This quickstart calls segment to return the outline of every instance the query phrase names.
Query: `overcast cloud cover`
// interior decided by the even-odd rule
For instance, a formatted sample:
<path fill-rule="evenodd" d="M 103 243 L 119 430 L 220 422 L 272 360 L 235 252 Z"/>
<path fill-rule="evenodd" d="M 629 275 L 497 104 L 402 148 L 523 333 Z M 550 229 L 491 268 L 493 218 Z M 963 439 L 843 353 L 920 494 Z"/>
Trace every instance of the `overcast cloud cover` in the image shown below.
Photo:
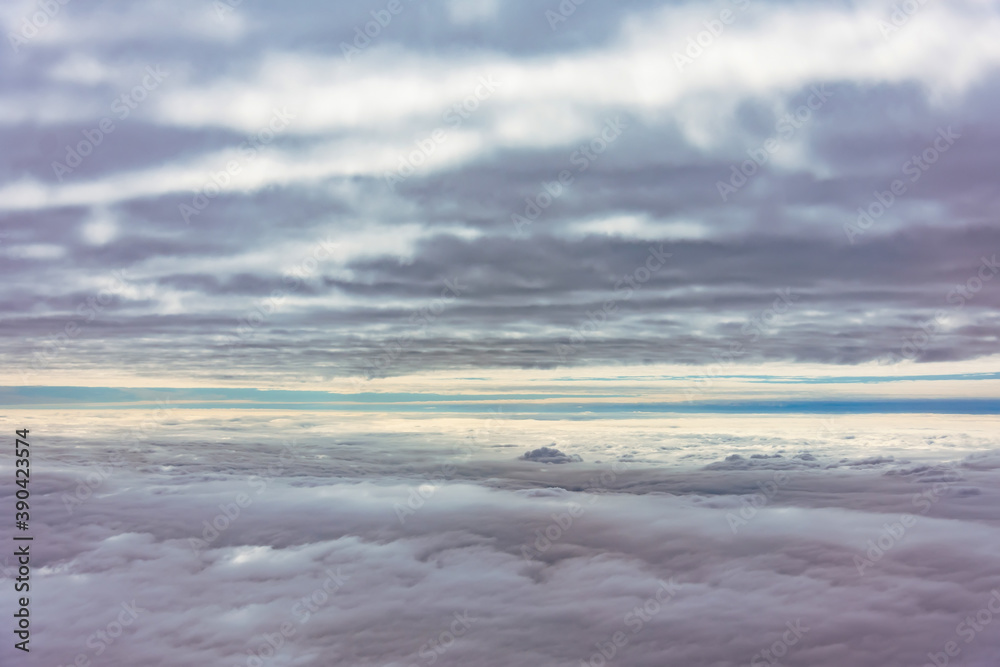
<path fill-rule="evenodd" d="M 600 364 L 704 364 L 743 341 L 740 362 L 777 361 L 840 364 L 973 361 L 996 353 L 998 291 L 995 287 L 998 78 L 1000 14 L 992 1 L 923 2 L 912 15 L 896 14 L 890 2 L 583 3 L 564 18 L 557 4 L 471 0 L 432 3 L 402 0 L 395 15 L 378 3 L 135 2 L 114 4 L 72 0 L 35 31 L 23 27 L 40 9 L 34 2 L 6 2 L 0 11 L 9 45 L 2 52 L 0 195 L 3 327 L 0 345 L 15 383 L 98 384 L 108 371 L 171 384 L 196 372 L 209 387 L 280 367 L 277 384 L 464 368 L 553 368 Z M 859 222 L 859 206 L 877 215 Z M 766 331 L 751 323 L 766 315 Z"/>
<path fill-rule="evenodd" d="M 679 2 L 575 0 L 156 1 L 6 0 L 0 8 L 0 426 L 32 430 L 32 653 L 11 648 L 13 555 L 0 555 L 0 664 L 51 666 L 544 666 L 995 667 L 1000 650 L 1000 531 L 998 195 L 1000 164 L 1000 5 L 990 0 L 892 0 Z M 15 459 L 0 458 L 3 541 L 9 545 Z"/>

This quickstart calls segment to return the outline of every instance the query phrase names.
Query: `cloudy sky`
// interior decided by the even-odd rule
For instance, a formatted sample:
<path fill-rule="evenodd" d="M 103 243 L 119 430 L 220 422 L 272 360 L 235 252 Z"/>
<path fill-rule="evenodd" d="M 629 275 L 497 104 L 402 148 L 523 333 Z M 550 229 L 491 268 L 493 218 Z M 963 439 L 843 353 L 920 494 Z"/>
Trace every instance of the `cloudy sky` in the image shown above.
<path fill-rule="evenodd" d="M 536 3 L 469 0 L 388 3 L 134 2 L 119 4 L 73 0 L 42 11 L 36 2 L 5 2 L 0 13 L 9 45 L 0 51 L 0 254 L 3 258 L 1 353 L 10 385 L 49 385 L 303 388 L 344 392 L 393 390 L 405 377 L 430 390 L 475 376 L 494 386 L 523 387 L 523 378 L 650 377 L 676 381 L 673 401 L 699 376 L 948 377 L 962 386 L 928 385 L 921 395 L 996 396 L 995 379 L 970 374 L 996 369 L 999 231 L 996 222 L 1000 13 L 991 1 L 926 2 L 907 15 L 888 2 Z"/>
<path fill-rule="evenodd" d="M 0 438 L 30 430 L 31 655 L 12 647 L 14 557 L 0 553 L 0 661 L 4 666 L 547 667 L 795 667 L 995 667 L 1000 648 L 999 363 L 1000 5 L 989 0 L 674 1 L 632 0 L 366 0 L 359 2 L 228 0 L 5 0 L 0 6 Z M 0 457 L 1 539 L 10 542 L 16 459 Z"/>

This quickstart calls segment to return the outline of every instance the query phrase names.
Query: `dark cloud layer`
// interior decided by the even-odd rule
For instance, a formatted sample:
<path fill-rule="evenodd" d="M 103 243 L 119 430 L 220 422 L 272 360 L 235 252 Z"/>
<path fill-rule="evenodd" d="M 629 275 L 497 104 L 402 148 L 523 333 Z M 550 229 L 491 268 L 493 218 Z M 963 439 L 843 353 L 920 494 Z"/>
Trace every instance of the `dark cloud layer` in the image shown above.
<path fill-rule="evenodd" d="M 83 372 L 112 358 L 125 374 L 145 375 L 144 362 L 184 373 L 175 356 L 192 360 L 217 380 L 280 359 L 294 373 L 318 367 L 327 376 L 343 375 L 400 338 L 418 336 L 421 354 L 407 353 L 379 374 L 468 367 L 547 367 L 615 363 L 709 363 L 784 289 L 796 294 L 795 306 L 747 354 L 746 361 L 782 360 L 851 365 L 888 357 L 939 308 L 953 314 L 931 341 L 907 357 L 921 361 L 968 360 L 995 354 L 997 290 L 990 281 L 958 310 L 950 299 L 1000 247 L 995 217 L 997 73 L 992 50 L 951 78 L 927 66 L 906 47 L 938 21 L 987 26 L 995 17 L 971 6 L 923 9 L 896 35 L 884 40 L 875 28 L 891 8 L 875 2 L 816 9 L 804 3 L 756 3 L 687 68 L 672 68 L 673 57 L 716 9 L 681 3 L 584 4 L 553 30 L 542 6 L 484 1 L 428 6 L 403 3 L 403 10 L 349 63 L 340 48 L 382 5 L 237 6 L 232 12 L 192 3 L 189 19 L 169 17 L 153 2 L 117 8 L 74 1 L 27 43 L 3 52 L 3 112 L 0 116 L 4 325 L 0 345 L 8 366 L 41 372 Z M 853 52 L 830 55 L 829 67 L 806 59 L 794 75 L 767 63 L 766 47 L 795 49 L 793 34 L 768 31 L 768 18 L 781 15 L 810 26 L 811 38 L 833 50 L 851 29 L 886 72 L 857 69 Z M 123 268 L 131 276 L 127 289 L 60 354 L 41 365 L 28 360 Z M 297 270 L 305 278 L 236 349 L 222 350 L 223 342 Z M 53 167 L 107 116 L 117 125 L 72 172 L 58 175 Z M 554 352 L 606 301 L 616 298 L 617 312 L 571 356 Z M 774 136 L 780 148 L 738 190 L 720 198 L 719 185 Z M 746 42 L 761 50 L 756 82 L 730 81 L 722 62 Z M 437 127 L 446 132 L 434 155 L 390 189 L 385 180 Z M 614 285 L 643 267 L 651 246 L 673 256 L 625 301 Z M 905 180 L 906 191 L 866 228 L 857 228 L 858 207 L 877 210 L 876 192 L 888 192 L 894 179 Z M 467 287 L 414 335 L 413 315 L 432 306 L 450 279 Z M 529 225 L 514 225 L 512 215 L 526 215 L 564 169 L 574 177 Z M 500 84 L 453 125 L 446 114 L 491 76 Z M 583 158 L 608 121 L 625 124 L 619 137 Z M 288 125 L 259 143 L 275 108 L 293 114 Z M 154 65 L 170 74 L 141 94 L 134 88 Z M 244 171 L 228 185 L 210 185 L 231 159 Z M 912 162 L 944 135 L 933 163 L 915 172 Z M 187 222 L 181 210 L 201 192 L 214 194 Z M 338 249 L 302 273 L 321 241 Z M 124 119 L 113 100 L 141 95 Z M 660 22 L 666 31 L 658 43 L 643 31 Z M 641 78 L 654 61 L 663 73 L 653 82 Z M 116 18 L 120 27 L 110 40 L 98 37 Z M 8 27 L 21 25 L 14 5 L 5 14 Z M 238 147 L 246 141 L 258 148 L 250 159 Z"/>

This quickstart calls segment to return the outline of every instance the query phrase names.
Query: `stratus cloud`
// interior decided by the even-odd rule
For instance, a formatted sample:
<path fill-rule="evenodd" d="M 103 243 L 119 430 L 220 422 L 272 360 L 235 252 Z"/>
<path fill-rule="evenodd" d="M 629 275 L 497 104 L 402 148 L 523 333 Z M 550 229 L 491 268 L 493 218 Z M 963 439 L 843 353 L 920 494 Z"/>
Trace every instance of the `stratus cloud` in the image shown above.
<path fill-rule="evenodd" d="M 351 374 L 401 337 L 416 341 L 385 372 L 403 374 L 450 368 L 510 368 L 662 363 L 711 364 L 747 335 L 779 290 L 794 290 L 798 305 L 734 361 L 746 365 L 779 360 L 867 365 L 926 335 L 912 359 L 947 363 L 995 354 L 997 281 L 955 301 L 997 246 L 987 198 L 996 161 L 996 46 L 982 32 L 995 24 L 994 8 L 987 4 L 927 5 L 887 40 L 877 29 L 892 3 L 821 9 L 798 3 L 752 4 L 682 71 L 672 59 L 717 11 L 694 5 L 589 7 L 539 43 L 530 20 L 549 30 L 537 5 L 497 5 L 497 24 L 453 24 L 444 7 L 402 17 L 360 57 L 347 64 L 335 42 L 312 39 L 331 25 L 350 33 L 331 6 L 309 7 L 317 25 L 303 26 L 292 12 L 242 4 L 239 11 L 261 40 L 223 47 L 194 35 L 181 47 L 204 65 L 185 64 L 173 42 L 44 46 L 4 73 L 2 140 L 7 150 L 0 187 L 5 283 L 3 352 L 13 367 L 76 316 L 77 305 L 100 292 L 109 270 L 127 269 L 135 279 L 112 308 L 45 372 L 59 377 L 98 368 L 110 357 L 160 378 L 170 368 L 229 383 L 237 373 L 278 383 Z M 60 184 L 52 169 L 147 62 L 162 63 L 171 76 Z M 282 285 L 283 277 L 320 238 L 334 240 L 339 248 L 239 351 L 218 349 L 219 342 Z M 773 135 L 778 120 L 809 100 L 815 86 L 833 95 L 736 194 L 722 202 L 716 186 Z M 861 235 L 846 239 L 845 231 L 919 152 L 948 127 L 962 138 Z M 579 168 L 580 147 L 620 113 L 628 129 L 519 235 L 511 223 L 563 170 Z M 674 257 L 570 356 L 557 354 L 645 259 L 651 245 Z M 469 98 L 489 75 L 502 84 L 409 175 L 390 190 L 385 178 L 444 122 L 449 107 Z M 250 162 L 239 147 L 283 106 L 297 116 Z M 434 302 L 446 279 L 470 286 L 414 338 L 413 317 Z M 970 49 L 934 42 L 936 25 L 962 32 Z M 933 56 L 961 70 L 952 88 L 920 40 L 935 44 Z M 939 308 L 949 309 L 945 325 L 926 324 Z M 963 395 L 981 395 L 986 384 L 975 383 Z"/>
<path fill-rule="evenodd" d="M 304 133 L 382 128 L 422 117 L 432 117 L 471 94 L 482 77 L 494 77 L 500 84 L 495 117 L 507 119 L 537 113 L 534 107 L 549 106 L 555 111 L 549 119 L 536 117 L 536 141 L 563 134 L 566 121 L 625 107 L 660 114 L 687 97 L 715 91 L 731 107 L 738 98 L 794 91 L 815 82 L 849 80 L 873 83 L 917 82 L 936 92 L 960 93 L 1000 63 L 1000 47 L 986 39 L 1000 27 L 1000 15 L 967 11 L 953 5 L 930 5 L 891 41 L 883 38 L 876 27 L 886 7 L 881 3 L 853 13 L 799 4 L 739 18 L 687 72 L 672 66 L 672 54 L 684 50 L 687 38 L 704 29 L 702 22 L 713 17 L 700 7 L 664 8 L 653 16 L 635 20 L 617 43 L 607 49 L 519 61 L 496 54 L 481 54 L 469 63 L 390 51 L 356 65 L 333 58 L 307 58 L 285 54 L 268 55 L 251 78 L 226 80 L 169 91 L 155 104 L 162 123 L 191 126 L 219 125 L 249 132 L 266 120 L 270 105 L 281 103 L 302 109 L 302 117 L 291 131 Z M 945 34 L 962 34 L 978 45 L 975 51 L 940 37 Z M 384 74 L 387 63 L 392 62 L 392 76 Z"/>
<path fill-rule="evenodd" d="M 1000 30 L 1000 16 L 963 7 L 937 5 L 926 7 L 890 40 L 876 29 L 886 10 L 881 4 L 849 12 L 800 5 L 769 9 L 766 15 L 747 11 L 687 68 L 673 67 L 674 58 L 703 27 L 705 10 L 692 7 L 669 8 L 627 24 L 620 40 L 608 48 L 567 57 L 561 54 L 522 60 L 485 52 L 456 65 L 454 61 L 385 47 L 359 63 L 346 63 L 340 58 L 278 53 L 265 55 L 257 69 L 243 80 L 227 73 L 205 83 L 181 72 L 147 104 L 155 121 L 165 126 L 222 128 L 250 134 L 265 126 L 277 107 L 296 110 L 287 133 L 311 135 L 349 131 L 372 136 L 322 146 L 323 157 L 289 156 L 268 165 L 261 161 L 240 178 L 242 189 L 257 190 L 267 185 L 340 176 L 381 175 L 425 133 L 440 125 L 447 108 L 473 95 L 484 81 L 496 81 L 499 90 L 481 106 L 472 126 L 453 133 L 426 170 L 447 168 L 498 149 L 572 144 L 590 138 L 606 117 L 627 108 L 645 118 L 674 117 L 690 142 L 705 149 L 720 146 L 737 105 L 749 99 L 786 96 L 814 83 L 848 80 L 868 84 L 912 82 L 924 86 L 939 104 L 947 105 L 998 65 L 1000 48 L 986 37 Z M 7 209 L 38 208 L 49 202 L 57 205 L 100 204 L 200 187 L 206 179 L 201 166 L 169 165 L 147 173 L 85 184 L 44 186 L 30 179 L 7 185 L 0 194 Z M 977 49 L 964 48 L 955 40 L 941 40 L 941 34 L 963 34 Z M 218 170 L 223 154 L 200 158 Z M 78 104 L 43 105 L 77 112 Z M 397 138 L 386 143 L 385 130 L 396 130 Z M 27 103 L 7 100 L 11 110 Z M 8 111 L 7 122 L 23 119 Z"/>
<path fill-rule="evenodd" d="M 151 41 L 192 37 L 204 42 L 233 42 L 245 35 L 249 27 L 246 16 L 236 12 L 219 12 L 215 5 L 191 0 L 179 0 L 175 3 L 165 3 L 160 0 L 142 0 L 119 6 L 101 6 L 84 8 L 58 1 L 58 7 L 47 10 L 31 0 L 16 0 L 4 4 L 0 14 L 0 20 L 4 25 L 5 42 L 10 41 L 10 33 L 22 36 L 25 19 L 38 28 L 15 52 L 17 59 L 29 60 L 34 49 L 70 48 L 108 42 L 128 43 L 134 40 Z M 42 9 L 49 20 L 33 18 Z M 109 23 L 117 26 L 116 31 L 107 31 Z"/>

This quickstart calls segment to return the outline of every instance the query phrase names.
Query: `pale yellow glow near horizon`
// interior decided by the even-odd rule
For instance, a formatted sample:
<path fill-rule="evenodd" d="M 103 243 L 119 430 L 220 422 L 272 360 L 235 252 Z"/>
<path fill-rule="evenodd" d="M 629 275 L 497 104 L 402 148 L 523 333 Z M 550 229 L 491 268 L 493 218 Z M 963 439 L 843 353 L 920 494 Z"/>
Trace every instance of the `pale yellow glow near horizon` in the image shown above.
<path fill-rule="evenodd" d="M 895 378 L 991 373 L 1000 370 L 1000 354 L 985 358 L 959 362 L 840 365 L 781 363 L 758 365 L 742 364 L 727 366 L 642 365 L 600 366 L 548 369 L 470 369 L 426 372 L 379 379 L 302 377 L 288 376 L 279 368 L 265 375 L 247 373 L 242 377 L 218 381 L 209 375 L 139 375 L 122 372 L 91 372 L 41 371 L 34 377 L 36 386 L 203 389 L 210 388 L 249 388 L 265 390 L 294 390 L 328 392 L 332 394 L 377 393 L 426 393 L 464 395 L 487 394 L 572 394 L 573 398 L 541 398 L 537 400 L 568 403 L 585 398 L 607 402 L 694 402 L 724 400 L 778 400 L 980 398 L 1000 397 L 1000 379 L 919 379 L 884 382 L 836 381 L 854 377 Z M 14 376 L 6 377 L 3 386 L 19 386 Z M 601 395 L 615 395 L 607 398 L 592 398 Z"/>

